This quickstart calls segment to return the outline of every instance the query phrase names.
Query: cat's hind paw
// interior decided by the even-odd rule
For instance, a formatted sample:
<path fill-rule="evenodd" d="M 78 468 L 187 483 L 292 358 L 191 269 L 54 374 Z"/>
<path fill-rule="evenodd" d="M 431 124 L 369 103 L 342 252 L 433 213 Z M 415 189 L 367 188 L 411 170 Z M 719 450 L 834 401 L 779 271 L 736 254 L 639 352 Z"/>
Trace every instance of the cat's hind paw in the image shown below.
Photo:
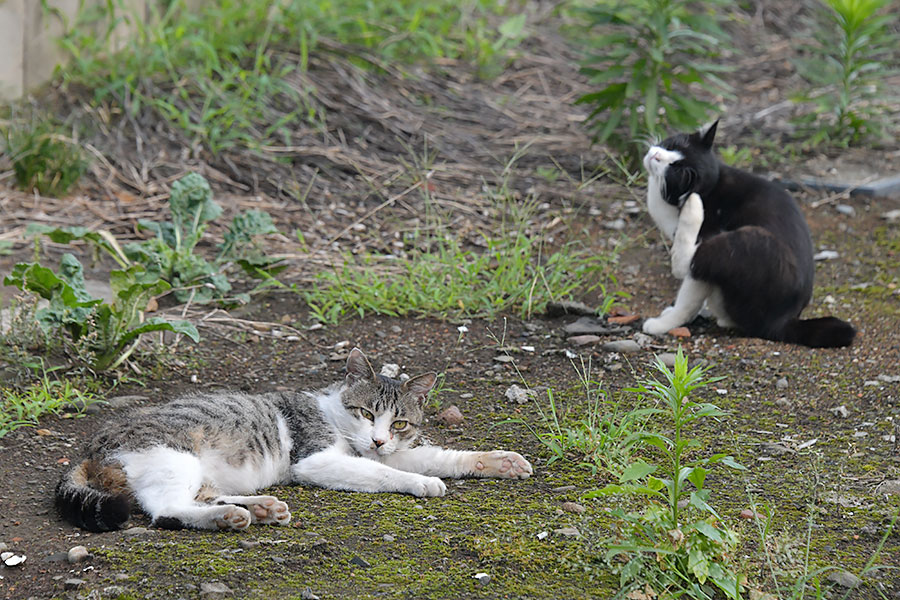
<path fill-rule="evenodd" d="M 261 524 L 287 525 L 291 519 L 291 514 L 286 503 L 270 496 L 260 496 L 260 502 L 251 504 L 247 507 L 251 512 L 255 522 Z"/>
<path fill-rule="evenodd" d="M 213 520 L 219 529 L 238 530 L 243 530 L 249 527 L 252 519 L 249 511 L 243 507 L 226 505 L 222 507 L 223 509 L 222 513 Z"/>
<path fill-rule="evenodd" d="M 518 453 L 505 451 L 494 451 L 485 454 L 476 461 L 475 466 L 475 471 L 476 475 L 483 477 L 505 478 L 516 479 L 526 479 L 532 475 L 533 469 L 530 463 Z"/>

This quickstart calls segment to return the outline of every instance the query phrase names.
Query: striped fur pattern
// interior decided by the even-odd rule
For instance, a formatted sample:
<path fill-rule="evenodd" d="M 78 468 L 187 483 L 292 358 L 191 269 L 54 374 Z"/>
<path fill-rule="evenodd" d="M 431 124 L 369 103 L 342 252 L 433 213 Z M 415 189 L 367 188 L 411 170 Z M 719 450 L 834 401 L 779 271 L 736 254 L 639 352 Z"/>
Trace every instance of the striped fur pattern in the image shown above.
<path fill-rule="evenodd" d="M 201 394 L 178 398 L 166 404 L 141 409 L 98 433 L 88 446 L 87 456 L 63 476 L 56 489 L 56 502 L 60 515 L 72 524 L 91 531 L 119 530 L 127 521 L 133 504 L 149 515 L 156 527 L 242 530 L 253 523 L 285 525 L 291 519 L 287 505 L 274 496 L 257 495 L 257 490 L 279 484 L 308 484 L 333 489 L 366 492 L 396 492 L 424 496 L 441 496 L 447 490 L 440 477 L 481 477 L 528 478 L 533 468 L 520 454 L 502 451 L 484 452 L 454 451 L 420 443 L 419 432 L 424 419 L 423 401 L 436 382 L 433 372 L 402 382 L 376 374 L 362 352 L 355 348 L 348 358 L 346 380 L 316 392 L 269 393 L 253 395 L 232 392 Z"/>

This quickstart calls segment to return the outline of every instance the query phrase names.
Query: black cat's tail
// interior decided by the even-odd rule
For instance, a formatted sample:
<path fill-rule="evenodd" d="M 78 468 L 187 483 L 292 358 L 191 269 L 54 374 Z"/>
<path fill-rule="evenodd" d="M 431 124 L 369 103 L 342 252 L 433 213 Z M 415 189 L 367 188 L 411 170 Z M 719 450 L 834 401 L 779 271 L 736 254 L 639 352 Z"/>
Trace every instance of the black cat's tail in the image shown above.
<path fill-rule="evenodd" d="M 845 347 L 851 345 L 856 334 L 856 329 L 846 322 L 834 317 L 824 317 L 811 319 L 793 319 L 787 323 L 775 337 L 776 340 L 817 348 Z"/>
<path fill-rule="evenodd" d="M 85 460 L 63 475 L 57 487 L 55 497 L 56 506 L 60 516 L 71 524 L 93 532 L 111 531 L 120 529 L 130 516 L 131 508 L 131 500 L 124 474 L 120 467 L 97 465 L 93 460 Z"/>

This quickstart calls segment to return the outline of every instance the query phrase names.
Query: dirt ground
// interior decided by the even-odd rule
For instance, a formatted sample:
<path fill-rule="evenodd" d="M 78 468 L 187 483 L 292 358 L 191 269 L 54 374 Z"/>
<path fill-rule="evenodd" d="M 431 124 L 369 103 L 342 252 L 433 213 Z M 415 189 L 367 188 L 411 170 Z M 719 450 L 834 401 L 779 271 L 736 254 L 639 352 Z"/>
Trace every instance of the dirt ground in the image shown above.
<path fill-rule="evenodd" d="M 728 452 L 748 468 L 747 473 L 712 472 L 712 503 L 742 538 L 738 557 L 755 589 L 769 590 L 802 574 L 808 546 L 810 570 L 833 565 L 858 574 L 877 550 L 900 502 L 900 221 L 885 217 L 900 207 L 898 197 L 875 198 L 804 189 L 795 194 L 810 224 L 816 249 L 837 252 L 817 263 L 815 294 L 805 316 L 836 315 L 858 327 L 857 341 L 848 349 L 816 350 L 739 337 L 701 321 L 690 324 L 690 338 L 640 338 L 640 322 L 587 346 L 576 346 L 562 329 L 578 317 L 457 321 L 372 316 L 316 327 L 294 292 L 274 292 L 230 313 L 230 327 L 203 327 L 201 344 L 181 343 L 172 361 L 109 385 L 107 401 L 84 418 L 51 419 L 0 438 L 0 544 L 28 559 L 18 567 L 0 567 L 0 592 L 7 598 L 611 598 L 618 578 L 604 563 L 602 541 L 616 532 L 609 511 L 627 499 L 585 500 L 582 495 L 609 482 L 571 461 L 555 461 L 527 427 L 545 431 L 546 388 L 551 388 L 572 419 L 584 414 L 587 405 L 567 350 L 593 364 L 593 376 L 624 409 L 645 401 L 625 390 L 652 373 L 653 355 L 681 348 L 721 380 L 702 395 L 730 413 L 719 425 L 698 430 L 705 452 Z M 285 254 L 291 266 L 282 277 L 301 286 L 340 249 L 403 251 L 403 233 L 423 225 L 427 199 L 474 244 L 497 215 L 482 197 L 486 185 L 502 181 L 504 166 L 514 191 L 539 199 L 529 229 L 550 236 L 586 236 L 597 253 L 624 243 L 615 273 L 621 310 L 652 317 L 674 298 L 677 283 L 669 276 L 666 249 L 643 208 L 643 188 L 626 186 L 581 126 L 587 110 L 571 102 L 589 87 L 577 73 L 572 51 L 549 32 L 541 44 L 524 48 L 505 74 L 490 83 L 474 79 L 466 65 L 444 64 L 439 71 L 400 76 L 313 67 L 309 76 L 321 91 L 346 99 L 327 131 L 283 165 L 252 171 L 249 163 L 200 154 L 179 155 L 177 136 L 158 123 L 160 153 L 151 160 L 128 148 L 128 134 L 91 140 L 106 158 L 68 199 L 41 198 L 13 190 L 8 177 L 0 181 L 0 239 L 15 242 L 10 256 L 0 256 L 0 273 L 33 253 L 23 229 L 31 221 L 107 228 L 123 240 L 134 236 L 134 221 L 164 212 L 163 184 L 190 168 L 211 178 L 227 216 L 252 206 L 270 211 L 283 235 L 270 239 L 271 251 Z M 463 449 L 511 449 L 526 455 L 536 468 L 528 481 L 450 481 L 444 498 L 352 494 L 294 487 L 274 489 L 295 514 L 291 526 L 229 534 L 149 529 L 147 518 L 136 513 L 125 531 L 90 535 L 61 522 L 51 505 L 54 485 L 92 432 L 113 414 L 197 389 L 234 388 L 251 391 L 318 388 L 342 378 L 343 357 L 353 345 L 364 349 L 375 367 L 395 362 L 407 373 L 444 372 L 447 382 L 429 408 L 428 436 L 436 443 Z M 796 78 L 782 30 L 791 8 L 769 7 L 744 26 L 735 93 L 718 131 L 722 146 L 752 144 L 762 136 L 789 136 L 787 95 Z M 900 598 L 900 570 L 877 570 L 851 591 L 829 580 L 829 598 Z M 805 163 L 775 162 L 755 145 L 753 156 L 773 166 L 756 169 L 784 179 L 809 173 Z M 855 150 L 853 156 L 891 176 L 898 149 Z M 900 568 L 900 532 L 895 526 L 875 562 Z M 409 173 L 431 169 L 430 198 L 411 193 L 389 202 L 410 185 Z M 774 515 L 769 533 L 762 540 L 756 522 L 739 517 L 753 502 Z M 539 391 L 535 402 L 510 403 L 504 392 L 522 381 Z M 606 352 L 600 345 L 612 339 L 637 339 L 643 347 L 634 353 Z M 840 169 L 844 155 L 808 156 L 818 170 Z M 445 425 L 436 415 L 451 404 L 460 408 L 463 424 Z M 83 544 L 91 555 L 83 563 L 69 563 L 66 551 Z M 44 260 L 59 258 L 63 247 L 45 244 Z M 411 93 L 431 95 L 432 103 L 406 102 Z M 293 230 L 303 230 L 308 248 L 298 250 Z M 410 167 L 416 156 L 429 158 L 426 168 Z M 537 176 L 537 169 L 557 169 L 558 177 Z M 517 147 L 527 145 L 523 158 L 509 163 Z M 312 189 L 301 201 L 296 189 Z M 579 298 L 595 306 L 598 296 Z"/>

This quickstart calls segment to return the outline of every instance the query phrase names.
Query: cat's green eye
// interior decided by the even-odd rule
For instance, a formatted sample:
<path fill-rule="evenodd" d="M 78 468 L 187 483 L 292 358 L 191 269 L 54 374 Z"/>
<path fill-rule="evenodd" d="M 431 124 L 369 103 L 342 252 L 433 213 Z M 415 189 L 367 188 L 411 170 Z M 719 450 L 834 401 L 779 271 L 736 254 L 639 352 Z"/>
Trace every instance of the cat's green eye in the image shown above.
<path fill-rule="evenodd" d="M 370 421 L 374 422 L 375 418 L 374 414 L 368 410 L 363 408 L 358 408 L 359 415 Z"/>
<path fill-rule="evenodd" d="M 404 420 L 397 420 L 399 421 L 394 421 L 392 424 L 392 428 L 398 431 L 406 428 L 408 424 L 408 422 Z"/>

